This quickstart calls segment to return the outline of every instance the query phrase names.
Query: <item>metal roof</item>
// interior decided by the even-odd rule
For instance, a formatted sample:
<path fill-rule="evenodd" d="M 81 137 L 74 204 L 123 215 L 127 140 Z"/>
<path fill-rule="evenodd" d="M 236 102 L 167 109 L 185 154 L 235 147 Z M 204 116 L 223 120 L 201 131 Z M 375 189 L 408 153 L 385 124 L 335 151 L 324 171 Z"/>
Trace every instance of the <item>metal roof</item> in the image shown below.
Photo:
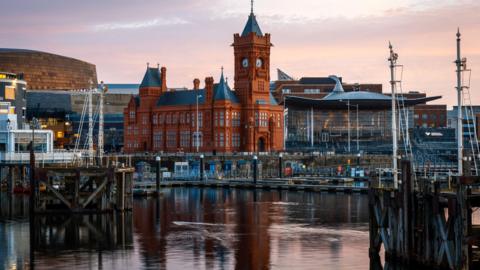
<path fill-rule="evenodd" d="M 161 96 L 157 102 L 156 106 L 161 106 L 184 105 L 192 105 L 196 104 L 197 95 L 200 95 L 198 99 L 198 104 L 203 104 L 205 101 L 205 92 L 204 88 L 199 90 L 192 90 L 174 91 L 164 92 Z"/>
<path fill-rule="evenodd" d="M 161 79 L 160 72 L 159 68 L 153 68 L 147 67 L 147 69 L 143 79 L 140 85 L 140 88 L 147 87 L 161 87 L 162 84 Z"/>
<path fill-rule="evenodd" d="M 240 103 L 237 97 L 233 91 L 230 88 L 224 79 L 223 70 L 221 76 L 219 83 L 215 85 L 214 96 L 213 100 L 228 100 L 234 103 Z"/>
<path fill-rule="evenodd" d="M 330 77 L 302 77 L 299 81 L 300 84 L 320 84 L 318 85 L 327 84 L 333 84 L 337 83 Z M 342 81 L 342 77 L 338 77 L 341 83 Z"/>
<path fill-rule="evenodd" d="M 254 33 L 258 36 L 263 36 L 263 34 L 260 28 L 255 16 L 253 12 L 251 12 L 247 22 L 245 26 L 241 36 L 244 37 L 251 33 Z"/>
<path fill-rule="evenodd" d="M 371 92 L 347 92 L 335 95 L 335 97 L 319 99 L 308 98 L 296 96 L 285 96 L 285 102 L 287 105 L 317 107 L 322 109 L 341 110 L 346 110 L 350 102 L 350 106 L 358 106 L 359 109 L 373 109 L 371 110 L 387 109 L 387 110 L 391 108 L 391 97 L 389 96 Z M 399 99 L 399 103 L 408 106 L 413 106 L 419 104 L 424 104 L 430 101 L 436 100 L 441 98 L 441 96 L 430 97 L 411 99 Z"/>

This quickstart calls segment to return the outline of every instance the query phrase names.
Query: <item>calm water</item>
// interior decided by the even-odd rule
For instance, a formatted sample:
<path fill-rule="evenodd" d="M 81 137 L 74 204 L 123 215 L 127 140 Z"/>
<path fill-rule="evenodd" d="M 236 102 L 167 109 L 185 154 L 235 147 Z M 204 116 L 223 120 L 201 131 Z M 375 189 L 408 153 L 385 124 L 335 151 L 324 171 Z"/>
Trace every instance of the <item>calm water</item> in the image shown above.
<path fill-rule="evenodd" d="M 0 269 L 27 269 L 32 259 L 36 269 L 241 269 L 369 269 L 368 246 L 368 197 L 364 195 L 342 195 L 279 191 L 257 191 L 218 189 L 175 188 L 164 189 L 161 199 L 135 199 L 133 212 L 122 215 L 64 216 L 44 216 L 39 218 L 35 237 L 34 256 L 30 257 L 28 210 L 28 197 L 16 197 L 12 203 L 1 194 L 0 241 Z"/>

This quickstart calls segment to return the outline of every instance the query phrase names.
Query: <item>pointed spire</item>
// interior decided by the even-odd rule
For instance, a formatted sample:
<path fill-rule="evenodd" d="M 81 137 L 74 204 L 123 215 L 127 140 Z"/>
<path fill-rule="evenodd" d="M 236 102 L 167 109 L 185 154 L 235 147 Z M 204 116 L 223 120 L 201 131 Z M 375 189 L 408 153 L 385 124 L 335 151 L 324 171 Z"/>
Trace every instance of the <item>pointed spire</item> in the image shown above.
<path fill-rule="evenodd" d="M 461 34 L 458 26 L 457 31 L 457 35 L 456 33 L 457 38 L 460 38 L 461 36 Z"/>
<path fill-rule="evenodd" d="M 263 34 L 259 26 L 255 16 L 253 6 L 254 2 L 255 1 L 251 0 L 251 12 L 249 16 L 248 20 L 245 26 L 241 36 L 243 37 L 246 36 L 251 33 L 255 33 L 258 36 L 263 36 Z"/>

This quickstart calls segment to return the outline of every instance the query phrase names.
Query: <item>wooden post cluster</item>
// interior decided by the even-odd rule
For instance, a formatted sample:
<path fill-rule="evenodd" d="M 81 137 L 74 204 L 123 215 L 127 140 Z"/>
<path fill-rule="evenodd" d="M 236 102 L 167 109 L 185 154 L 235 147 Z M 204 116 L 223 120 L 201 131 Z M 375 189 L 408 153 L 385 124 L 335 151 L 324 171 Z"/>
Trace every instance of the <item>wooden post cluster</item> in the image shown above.
<path fill-rule="evenodd" d="M 441 192 L 440 183 L 423 179 L 418 182 L 418 186 L 416 189 L 412 178 L 411 167 L 409 161 L 403 161 L 401 165 L 402 181 L 398 190 L 385 188 L 371 187 L 369 191 L 370 230 L 370 256 L 374 265 L 378 264 L 380 251 L 383 244 L 386 262 L 398 262 L 408 265 L 418 265 L 444 269 L 479 269 L 478 260 L 479 251 L 471 248 L 480 244 L 480 231 L 475 231 L 472 225 L 472 207 L 480 206 L 479 195 L 472 194 L 472 186 L 480 184 L 479 177 L 457 177 L 456 192 Z"/>

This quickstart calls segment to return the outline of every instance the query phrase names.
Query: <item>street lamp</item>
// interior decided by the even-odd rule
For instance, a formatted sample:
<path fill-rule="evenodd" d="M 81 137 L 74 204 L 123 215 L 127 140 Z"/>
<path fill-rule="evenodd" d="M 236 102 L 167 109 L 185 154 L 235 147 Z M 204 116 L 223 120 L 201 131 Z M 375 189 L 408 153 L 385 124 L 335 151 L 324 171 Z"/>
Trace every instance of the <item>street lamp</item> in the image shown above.
<path fill-rule="evenodd" d="M 258 158 L 255 154 L 253 157 L 253 179 L 255 185 L 257 182 L 257 164 Z"/>
<path fill-rule="evenodd" d="M 199 98 L 203 97 L 202 96 L 197 94 L 196 99 L 196 133 L 195 137 L 196 141 L 196 151 L 198 154 L 199 150 Z"/>
<path fill-rule="evenodd" d="M 161 158 L 160 156 L 156 156 L 155 160 L 156 162 L 156 189 L 157 195 L 159 194 L 160 190 L 160 172 Z"/>
<path fill-rule="evenodd" d="M 204 164 L 203 160 L 204 162 L 204 156 L 202 153 L 200 156 L 200 181 L 202 181 L 204 177 L 204 167 L 203 162 Z"/>
<path fill-rule="evenodd" d="M 282 178 L 283 176 L 283 153 L 280 153 L 279 156 L 279 178 Z"/>
<path fill-rule="evenodd" d="M 359 117 L 358 119 L 359 111 L 359 106 L 358 104 L 352 105 L 350 104 L 350 100 L 347 100 L 346 104 L 347 106 L 348 115 L 347 119 L 348 123 L 348 151 L 350 154 L 351 150 L 351 140 L 350 113 L 350 106 L 354 106 L 356 109 L 356 149 L 358 153 L 359 151 Z M 344 102 L 345 101 L 340 100 L 340 102 Z"/>

